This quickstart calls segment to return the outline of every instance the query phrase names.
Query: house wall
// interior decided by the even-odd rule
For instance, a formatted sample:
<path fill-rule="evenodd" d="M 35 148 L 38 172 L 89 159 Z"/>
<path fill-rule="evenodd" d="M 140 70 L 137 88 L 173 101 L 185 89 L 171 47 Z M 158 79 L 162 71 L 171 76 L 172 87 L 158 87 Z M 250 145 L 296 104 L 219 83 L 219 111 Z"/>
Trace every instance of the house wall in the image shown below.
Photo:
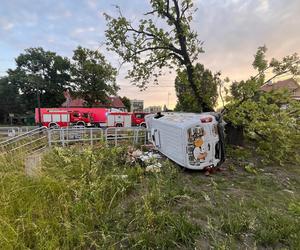
<path fill-rule="evenodd" d="M 293 91 L 291 95 L 293 99 L 300 101 L 300 88 L 296 89 L 295 91 Z"/>

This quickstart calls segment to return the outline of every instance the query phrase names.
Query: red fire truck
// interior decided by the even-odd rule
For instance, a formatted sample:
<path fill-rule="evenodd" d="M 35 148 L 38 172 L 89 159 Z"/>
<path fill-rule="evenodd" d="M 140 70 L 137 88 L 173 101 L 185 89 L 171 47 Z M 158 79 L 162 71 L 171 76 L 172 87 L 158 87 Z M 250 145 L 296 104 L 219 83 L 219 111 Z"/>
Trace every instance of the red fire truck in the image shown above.
<path fill-rule="evenodd" d="M 37 107 L 35 110 L 35 120 L 37 124 L 41 123 L 43 126 L 52 127 L 64 127 L 77 125 L 80 126 L 103 126 L 106 122 L 106 116 L 110 109 L 102 108 L 40 108 L 40 114 Z M 40 119 L 39 118 L 40 115 Z"/>
<path fill-rule="evenodd" d="M 36 107 L 35 114 L 35 120 L 37 124 L 41 124 L 48 127 L 64 127 L 77 125 L 78 126 L 86 126 L 109 127 L 118 127 L 145 126 L 145 120 L 144 118 L 147 113 L 140 112 L 136 113 L 120 112 L 113 112 L 108 109 L 104 108 L 40 108 L 41 123 L 39 117 L 39 111 Z"/>

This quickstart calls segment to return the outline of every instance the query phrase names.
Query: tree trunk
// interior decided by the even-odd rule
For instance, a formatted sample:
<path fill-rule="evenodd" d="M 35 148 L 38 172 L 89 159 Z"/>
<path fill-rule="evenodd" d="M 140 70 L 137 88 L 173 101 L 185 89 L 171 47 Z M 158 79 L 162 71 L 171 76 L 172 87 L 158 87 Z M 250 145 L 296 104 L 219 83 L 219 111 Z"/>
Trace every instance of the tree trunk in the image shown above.
<path fill-rule="evenodd" d="M 177 31 L 179 43 L 181 51 L 181 54 L 184 60 L 184 65 L 186 66 L 187 72 L 188 80 L 192 89 L 194 93 L 194 97 L 195 97 L 198 104 L 201 108 L 202 111 L 207 112 L 213 111 L 209 106 L 207 103 L 205 103 L 203 99 L 198 90 L 194 80 L 194 68 L 191 61 L 188 51 L 187 46 L 186 36 L 183 28 L 182 25 L 180 17 L 180 11 L 178 3 L 176 0 L 173 0 L 177 15 L 177 18 L 174 19 L 174 23 Z"/>

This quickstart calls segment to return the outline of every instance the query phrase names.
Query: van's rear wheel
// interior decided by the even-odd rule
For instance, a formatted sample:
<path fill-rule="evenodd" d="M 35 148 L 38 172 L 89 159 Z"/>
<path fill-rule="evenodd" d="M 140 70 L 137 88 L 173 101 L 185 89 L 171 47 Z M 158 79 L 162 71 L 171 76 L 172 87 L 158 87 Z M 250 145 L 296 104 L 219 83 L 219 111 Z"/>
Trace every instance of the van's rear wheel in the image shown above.
<path fill-rule="evenodd" d="M 117 126 L 115 127 L 122 127 L 124 126 L 120 123 L 119 123 L 115 125 Z"/>
<path fill-rule="evenodd" d="M 146 128 L 146 123 L 142 123 L 140 126 L 144 128 Z"/>

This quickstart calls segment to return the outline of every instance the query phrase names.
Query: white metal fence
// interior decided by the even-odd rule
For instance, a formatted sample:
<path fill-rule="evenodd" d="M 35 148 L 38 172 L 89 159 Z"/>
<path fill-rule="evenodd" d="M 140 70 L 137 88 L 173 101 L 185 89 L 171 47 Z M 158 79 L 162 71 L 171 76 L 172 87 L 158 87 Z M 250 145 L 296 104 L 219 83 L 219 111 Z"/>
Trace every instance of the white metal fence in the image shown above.
<path fill-rule="evenodd" d="M 141 145 L 148 143 L 149 133 L 147 129 L 141 127 L 123 128 L 108 128 L 104 130 L 100 128 L 93 128 L 79 127 L 71 128 L 49 129 L 46 127 L 39 127 L 27 132 L 0 142 L 0 155 L 14 155 L 18 152 L 24 156 L 25 155 L 42 150 L 47 147 L 56 146 L 68 146 L 77 143 L 93 145 L 100 142 L 104 142 L 110 146 L 115 146 L 124 144 Z"/>
<path fill-rule="evenodd" d="M 0 148 L 1 154 L 13 153 L 18 152 L 18 151 L 23 153 L 24 154 L 36 151 L 45 146 L 47 142 L 47 128 L 45 127 L 38 127 L 38 128 L 22 133 L 14 137 L 12 137 L 0 143 Z"/>
<path fill-rule="evenodd" d="M 126 143 L 133 144 L 145 144 L 148 142 L 149 132 L 148 130 L 142 127 L 135 127 L 127 128 L 117 127 L 113 127 L 111 128 L 107 128 L 105 131 L 105 140 L 107 145 L 113 145 L 115 146 Z"/>
<path fill-rule="evenodd" d="M 92 145 L 98 142 L 105 141 L 107 145 L 113 145 L 115 146 L 126 143 L 129 144 L 146 144 L 148 140 L 148 130 L 144 128 L 140 127 L 133 127 L 129 128 L 115 127 L 105 129 L 99 128 L 91 128 L 81 127 L 77 128 L 68 128 L 52 129 L 48 129 L 48 146 L 59 145 L 64 146 L 76 143 L 87 143 Z"/>
<path fill-rule="evenodd" d="M 35 126 L 23 126 L 21 127 L 0 127 L 0 141 L 3 141 L 13 137 L 18 136 L 22 134 L 26 133 L 39 127 Z"/>
<path fill-rule="evenodd" d="M 103 133 L 104 135 L 103 129 L 99 128 L 94 128 L 79 127 L 75 128 L 68 128 L 52 129 L 48 129 L 48 145 L 50 146 L 55 145 L 59 145 L 64 146 L 76 143 L 88 143 L 92 145 L 97 142 L 99 142 L 103 140 Z"/>

